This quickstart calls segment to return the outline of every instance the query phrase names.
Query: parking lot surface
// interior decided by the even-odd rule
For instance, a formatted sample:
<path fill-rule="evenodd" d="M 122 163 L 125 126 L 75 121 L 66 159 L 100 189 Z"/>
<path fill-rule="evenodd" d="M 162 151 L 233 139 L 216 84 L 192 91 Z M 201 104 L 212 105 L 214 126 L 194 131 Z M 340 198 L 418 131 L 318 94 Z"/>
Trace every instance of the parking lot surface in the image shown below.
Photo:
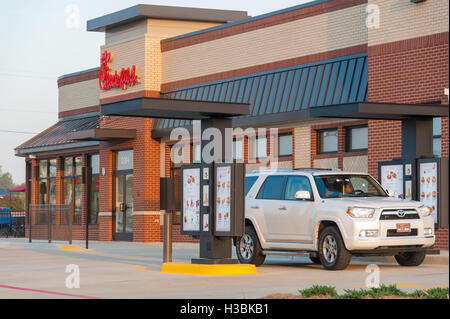
<path fill-rule="evenodd" d="M 0 239 L 0 298 L 38 298 L 42 299 L 67 298 L 73 299 L 86 298 L 99 298 L 214 299 L 218 298 L 245 299 L 260 298 L 275 293 L 290 293 L 297 294 L 299 289 L 309 288 L 313 285 L 328 285 L 335 286 L 339 292 L 348 289 L 365 288 L 366 278 L 374 273 L 366 272 L 368 264 L 376 264 L 379 268 L 380 284 L 395 284 L 406 291 L 434 287 L 449 286 L 448 252 L 443 252 L 446 262 L 426 262 L 419 267 L 402 267 L 396 264 L 393 258 L 353 258 L 350 266 L 344 271 L 327 271 L 320 266 L 312 264 L 307 256 L 269 256 L 264 265 L 258 268 L 258 274 L 234 276 L 205 276 L 170 274 L 161 273 L 162 261 L 162 243 L 151 244 L 114 242 L 91 242 L 89 250 L 71 250 L 62 246 L 67 243 L 59 242 L 49 244 L 43 241 L 34 241 L 30 245 L 26 239 Z M 188 262 L 192 258 L 198 257 L 198 245 L 176 243 L 173 248 L 174 262 Z M 67 278 L 73 273 L 65 271 L 69 265 L 75 265 L 79 268 L 80 288 L 67 288 L 66 284 Z M 73 247 L 83 247 L 83 242 L 74 242 Z"/>

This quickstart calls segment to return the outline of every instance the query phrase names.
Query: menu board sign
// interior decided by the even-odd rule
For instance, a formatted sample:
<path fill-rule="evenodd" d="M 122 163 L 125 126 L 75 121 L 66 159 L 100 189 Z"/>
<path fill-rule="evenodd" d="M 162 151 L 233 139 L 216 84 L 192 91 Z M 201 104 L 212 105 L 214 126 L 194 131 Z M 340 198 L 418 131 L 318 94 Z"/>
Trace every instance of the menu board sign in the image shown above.
<path fill-rule="evenodd" d="M 200 231 L 200 175 L 200 168 L 193 168 L 191 169 L 184 169 L 183 172 L 183 231 Z"/>
<path fill-rule="evenodd" d="M 404 189 L 403 180 L 404 182 L 403 173 L 403 165 L 382 165 L 381 168 L 381 184 L 384 189 L 390 191 L 394 193 L 395 198 L 404 199 Z"/>
<path fill-rule="evenodd" d="M 422 203 L 426 206 L 430 207 L 432 211 L 431 215 L 437 224 L 438 219 L 437 215 L 438 205 L 438 168 L 436 162 L 425 162 L 419 164 L 420 179 L 419 182 L 419 198 Z"/>
<path fill-rule="evenodd" d="M 232 179 L 232 170 L 231 166 L 220 166 L 216 168 L 216 205 L 215 226 L 216 232 L 231 232 L 231 206 L 232 197 L 231 199 Z"/>

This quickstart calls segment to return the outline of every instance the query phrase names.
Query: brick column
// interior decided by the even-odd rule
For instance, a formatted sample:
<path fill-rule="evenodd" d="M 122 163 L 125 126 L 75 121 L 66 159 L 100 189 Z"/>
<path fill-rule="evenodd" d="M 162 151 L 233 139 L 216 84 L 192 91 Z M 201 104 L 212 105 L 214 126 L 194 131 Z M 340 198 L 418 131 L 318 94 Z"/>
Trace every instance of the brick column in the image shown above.
<path fill-rule="evenodd" d="M 159 141 L 152 139 L 151 134 L 153 119 L 144 119 L 142 123 L 142 127 L 138 132 L 134 145 L 134 204 L 133 227 L 133 241 L 138 242 L 161 242 L 161 222 L 160 205 L 159 201 L 160 197 L 160 185 L 161 157 L 160 155 L 161 149 Z"/>
<path fill-rule="evenodd" d="M 99 201 L 99 237 L 99 241 L 112 241 L 112 173 L 113 168 L 112 157 L 112 152 L 107 148 L 107 143 L 101 142 L 100 145 L 100 178 Z M 105 174 L 103 177 L 102 173 L 104 169 Z"/>

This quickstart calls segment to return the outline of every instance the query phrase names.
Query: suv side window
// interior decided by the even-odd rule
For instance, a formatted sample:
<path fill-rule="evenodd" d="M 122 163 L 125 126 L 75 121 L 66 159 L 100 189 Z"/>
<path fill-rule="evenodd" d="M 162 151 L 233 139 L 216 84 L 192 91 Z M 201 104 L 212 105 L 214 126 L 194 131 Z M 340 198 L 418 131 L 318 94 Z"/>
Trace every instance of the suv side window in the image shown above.
<path fill-rule="evenodd" d="M 307 176 L 289 176 L 287 180 L 284 199 L 287 200 L 295 200 L 295 194 L 299 191 L 309 191 L 312 197 L 312 190 L 310 182 Z"/>
<path fill-rule="evenodd" d="M 252 176 L 250 177 L 246 177 L 245 180 L 245 194 L 246 196 L 251 189 L 257 180 L 258 178 L 258 176 Z"/>
<path fill-rule="evenodd" d="M 284 188 L 285 176 L 275 175 L 273 176 L 268 176 L 265 181 L 257 196 L 257 200 L 258 199 L 281 200 Z"/>

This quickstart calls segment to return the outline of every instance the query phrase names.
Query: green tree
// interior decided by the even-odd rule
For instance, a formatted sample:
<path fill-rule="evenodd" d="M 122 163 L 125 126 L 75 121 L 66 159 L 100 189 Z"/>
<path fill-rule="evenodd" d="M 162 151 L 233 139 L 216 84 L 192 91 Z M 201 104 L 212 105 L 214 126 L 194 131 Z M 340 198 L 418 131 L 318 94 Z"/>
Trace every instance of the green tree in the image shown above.
<path fill-rule="evenodd" d="M 16 186 L 13 182 L 12 175 L 8 172 L 3 173 L 1 165 L 0 166 L 0 189 L 10 189 L 15 187 Z"/>

